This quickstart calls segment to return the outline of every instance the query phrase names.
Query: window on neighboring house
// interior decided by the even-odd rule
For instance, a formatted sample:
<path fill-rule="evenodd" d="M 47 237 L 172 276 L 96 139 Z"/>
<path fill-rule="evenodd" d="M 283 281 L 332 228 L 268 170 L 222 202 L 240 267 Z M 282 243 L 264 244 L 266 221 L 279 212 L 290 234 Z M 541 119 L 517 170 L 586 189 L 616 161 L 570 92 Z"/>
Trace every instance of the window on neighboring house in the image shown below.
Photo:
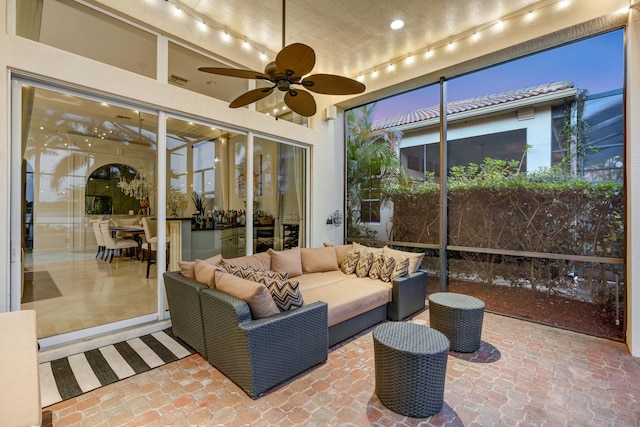
<path fill-rule="evenodd" d="M 360 204 L 361 210 L 360 209 L 361 222 L 366 223 L 380 223 L 380 210 L 381 206 L 380 195 L 380 186 L 381 182 L 379 176 L 375 176 L 368 180 L 368 184 L 364 191 L 364 196 Z"/>

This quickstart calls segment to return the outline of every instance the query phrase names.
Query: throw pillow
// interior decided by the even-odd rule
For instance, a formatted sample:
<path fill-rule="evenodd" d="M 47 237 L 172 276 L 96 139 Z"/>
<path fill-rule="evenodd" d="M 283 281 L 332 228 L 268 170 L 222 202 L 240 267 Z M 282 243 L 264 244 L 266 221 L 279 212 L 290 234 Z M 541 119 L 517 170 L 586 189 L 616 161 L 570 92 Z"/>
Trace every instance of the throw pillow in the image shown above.
<path fill-rule="evenodd" d="M 373 262 L 369 271 L 369 277 L 372 279 L 377 280 L 381 278 L 381 274 L 385 261 L 385 255 L 381 254 L 375 254 Z"/>
<path fill-rule="evenodd" d="M 248 305 L 253 319 L 257 319 L 267 317 L 281 312 L 276 305 L 267 287 L 263 284 L 243 279 L 218 269 L 215 273 L 215 278 L 216 288 L 237 298 L 244 300 Z"/>
<path fill-rule="evenodd" d="M 338 265 L 336 251 L 334 247 L 323 247 L 321 248 L 301 248 L 300 250 L 302 267 L 303 272 L 306 273 L 333 271 L 338 270 Z"/>
<path fill-rule="evenodd" d="M 352 274 L 355 272 L 359 257 L 360 257 L 360 251 L 355 249 L 350 249 L 346 254 L 341 267 L 341 271 L 345 274 Z"/>
<path fill-rule="evenodd" d="M 347 251 L 353 248 L 353 244 L 341 245 L 336 245 L 328 243 L 324 243 L 325 248 L 326 247 L 334 247 L 335 249 L 337 258 L 338 266 L 341 267 L 345 257 Z"/>
<path fill-rule="evenodd" d="M 195 273 L 194 269 L 195 265 L 195 261 L 179 261 L 179 267 L 182 275 L 187 278 L 195 280 Z M 213 265 L 218 265 L 222 260 L 222 255 L 215 255 L 215 256 L 208 258 L 204 261 L 209 263 Z"/>
<path fill-rule="evenodd" d="M 292 278 L 303 274 L 300 250 L 299 246 L 291 249 L 280 251 L 276 251 L 270 248 L 267 252 L 271 257 L 271 270 L 279 272 L 287 272 L 290 278 Z"/>
<path fill-rule="evenodd" d="M 355 272 L 357 277 L 362 278 L 368 276 L 369 272 L 374 260 L 375 253 L 368 250 L 361 251 L 359 259 L 357 263 Z"/>
<path fill-rule="evenodd" d="M 398 257 L 403 256 L 409 258 L 409 267 L 408 272 L 413 273 L 417 271 L 421 267 L 422 261 L 424 257 L 424 253 L 419 253 L 409 252 L 397 250 L 392 249 L 385 245 L 382 252 L 386 256 L 391 256 L 397 259 Z"/>
<path fill-rule="evenodd" d="M 299 288 L 299 282 L 294 280 L 288 280 L 284 281 L 263 279 L 273 300 L 280 311 L 284 311 L 293 310 L 302 307 L 304 304 L 303 298 Z M 267 280 L 269 284 L 265 283 Z"/>
<path fill-rule="evenodd" d="M 352 245 L 354 249 L 357 249 L 361 251 L 366 250 L 367 250 L 374 253 L 382 253 L 383 249 L 384 248 L 378 248 L 366 246 L 356 242 L 353 242 Z"/>
<path fill-rule="evenodd" d="M 264 252 L 260 252 L 252 255 L 235 258 L 227 259 L 222 260 L 228 264 L 236 266 L 246 267 L 250 267 L 261 270 L 272 270 L 271 265 L 271 257 L 268 253 Z"/>
<path fill-rule="evenodd" d="M 391 280 L 391 276 L 394 270 L 395 266 L 395 259 L 392 257 L 385 257 L 385 259 L 382 267 L 380 273 L 380 280 L 384 281 L 385 282 L 390 282 Z"/>
<path fill-rule="evenodd" d="M 211 288 L 216 288 L 214 273 L 221 268 L 211 264 L 205 261 L 201 260 L 196 260 L 194 264 L 194 276 L 196 281 L 203 283 L 207 285 Z"/>
<path fill-rule="evenodd" d="M 251 280 L 258 282 L 260 277 L 264 277 L 271 278 L 283 281 L 288 279 L 288 274 L 285 272 L 263 271 L 250 267 L 246 267 L 234 266 L 229 264 L 223 263 L 222 267 L 228 272 L 244 279 Z"/>
<path fill-rule="evenodd" d="M 399 277 L 407 275 L 409 267 L 410 262 L 409 258 L 402 256 L 395 258 L 395 266 L 390 278 L 391 281 Z"/>

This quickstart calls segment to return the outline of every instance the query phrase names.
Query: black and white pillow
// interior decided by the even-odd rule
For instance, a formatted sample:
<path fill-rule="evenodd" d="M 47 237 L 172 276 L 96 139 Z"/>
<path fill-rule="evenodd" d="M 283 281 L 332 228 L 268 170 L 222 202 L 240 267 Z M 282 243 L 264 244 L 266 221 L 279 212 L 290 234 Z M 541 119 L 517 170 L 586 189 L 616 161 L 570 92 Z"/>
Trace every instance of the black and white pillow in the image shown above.
<path fill-rule="evenodd" d="M 410 261 L 407 257 L 403 256 L 395 257 L 395 265 L 392 273 L 391 274 L 390 281 L 400 277 L 407 275 Z"/>
<path fill-rule="evenodd" d="M 380 280 L 384 281 L 385 282 L 390 282 L 391 280 L 391 276 L 394 270 L 395 266 L 395 260 L 393 257 L 389 256 L 387 258 L 386 256 L 382 267 L 380 273 Z"/>
<path fill-rule="evenodd" d="M 360 255 L 360 251 L 356 249 L 350 249 L 346 254 L 341 266 L 341 269 L 344 274 L 352 274 L 355 272 L 356 268 Z"/>
<path fill-rule="evenodd" d="M 260 278 L 264 277 L 282 281 L 288 280 L 288 272 L 281 272 L 269 271 L 261 270 L 250 267 L 245 267 L 235 266 L 228 264 L 223 264 L 223 266 L 228 272 L 244 279 L 253 281 L 260 282 Z"/>
<path fill-rule="evenodd" d="M 357 263 L 355 272 L 357 277 L 362 278 L 368 276 L 369 272 L 374 260 L 375 254 L 368 250 L 362 250 L 359 259 Z"/>
<path fill-rule="evenodd" d="M 381 279 L 382 268 L 383 268 L 385 261 L 385 256 L 380 253 L 375 255 L 373 262 L 369 271 L 369 278 L 376 280 Z"/>
<path fill-rule="evenodd" d="M 261 281 L 268 289 L 276 305 L 281 312 L 296 309 L 302 307 L 304 303 L 302 295 L 299 289 L 299 282 L 295 280 L 290 280 L 282 281 L 263 278 Z"/>

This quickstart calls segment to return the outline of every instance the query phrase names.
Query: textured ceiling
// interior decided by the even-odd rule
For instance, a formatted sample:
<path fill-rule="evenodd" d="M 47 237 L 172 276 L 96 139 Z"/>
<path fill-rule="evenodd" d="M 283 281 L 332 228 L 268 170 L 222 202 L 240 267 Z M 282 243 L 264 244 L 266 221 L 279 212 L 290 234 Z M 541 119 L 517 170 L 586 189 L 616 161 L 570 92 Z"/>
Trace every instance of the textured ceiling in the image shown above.
<path fill-rule="evenodd" d="M 315 50 L 317 58 L 315 72 L 335 73 L 352 77 L 393 60 L 424 49 L 465 32 L 480 28 L 516 11 L 537 4 L 550 2 L 534 0 L 384 0 L 291 0 L 286 3 L 286 44 L 297 42 L 308 44 Z M 169 0 L 175 4 L 185 6 L 210 21 L 214 25 L 238 37 L 245 37 L 256 45 L 277 53 L 282 47 L 282 0 Z M 395 31 L 389 28 L 394 19 L 402 19 L 405 23 L 403 28 Z"/>

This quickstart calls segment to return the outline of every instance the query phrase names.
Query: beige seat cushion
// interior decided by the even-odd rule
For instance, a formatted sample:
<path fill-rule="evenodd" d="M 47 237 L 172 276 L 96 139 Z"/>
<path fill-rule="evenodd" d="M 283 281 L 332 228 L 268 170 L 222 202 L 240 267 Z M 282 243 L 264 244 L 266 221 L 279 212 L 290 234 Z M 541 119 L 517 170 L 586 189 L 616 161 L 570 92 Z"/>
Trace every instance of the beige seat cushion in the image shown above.
<path fill-rule="evenodd" d="M 338 263 L 335 247 L 323 247 L 321 248 L 301 248 L 300 251 L 302 266 L 303 273 L 308 273 L 332 271 L 338 270 Z"/>
<path fill-rule="evenodd" d="M 234 275 L 218 269 L 215 273 L 215 280 L 216 288 L 221 291 L 247 302 L 253 319 L 257 319 L 267 317 L 281 312 L 276 305 L 267 287 L 263 284 L 243 279 Z"/>
<path fill-rule="evenodd" d="M 276 251 L 270 248 L 267 252 L 271 257 L 271 270 L 279 272 L 286 272 L 289 274 L 289 278 L 297 277 L 303 274 L 301 256 L 301 251 L 299 247 L 295 247 L 291 249 L 280 251 Z"/>
<path fill-rule="evenodd" d="M 36 324 L 36 312 L 32 310 L 24 310 L 14 312 L 0 313 L 0 341 L 4 344 L 0 353 L 0 425 L 5 426 L 41 426 L 42 418 Z"/>
<path fill-rule="evenodd" d="M 325 301 L 328 305 L 328 326 L 332 326 L 346 320 L 375 308 L 386 304 L 389 300 L 391 291 L 383 286 L 373 286 L 367 283 L 360 283 L 355 280 L 348 280 L 343 282 L 337 282 L 308 289 L 301 289 L 305 304 L 307 304 L 317 301 Z"/>
<path fill-rule="evenodd" d="M 315 287 L 322 286 L 328 284 L 345 280 L 352 278 L 355 278 L 355 274 L 346 275 L 340 270 L 335 271 L 312 273 L 306 273 L 300 276 L 296 277 L 296 280 L 299 281 L 301 289 L 311 289 Z"/>

